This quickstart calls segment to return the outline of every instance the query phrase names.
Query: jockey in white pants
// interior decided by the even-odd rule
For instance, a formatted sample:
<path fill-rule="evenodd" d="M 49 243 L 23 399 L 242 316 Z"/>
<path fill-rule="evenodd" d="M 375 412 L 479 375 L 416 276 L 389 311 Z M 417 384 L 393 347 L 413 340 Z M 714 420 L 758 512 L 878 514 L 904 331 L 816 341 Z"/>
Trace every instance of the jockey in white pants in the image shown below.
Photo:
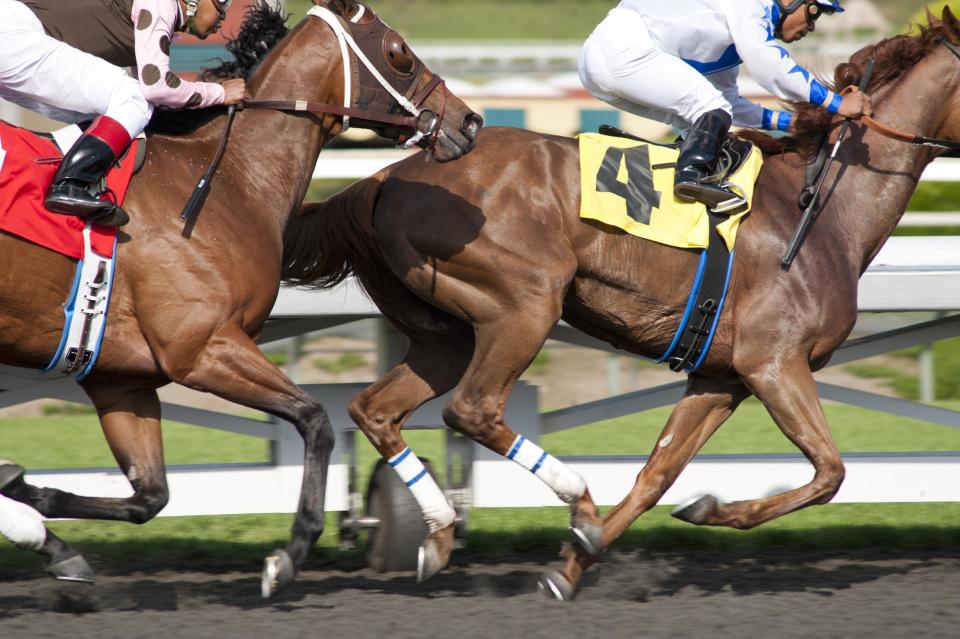
<path fill-rule="evenodd" d="M 739 95 L 737 80 L 740 65 L 744 65 L 759 84 L 782 100 L 807 101 L 844 117 L 855 118 L 871 113 L 870 97 L 859 92 L 843 97 L 834 93 L 794 61 L 778 41 L 795 42 L 814 30 L 818 17 L 844 11 L 839 0 L 622 0 L 595 29 L 583 47 L 579 67 L 581 81 L 592 95 L 620 109 L 672 125 L 684 132 L 675 183 L 675 196 L 686 201 L 699 200 L 713 207 L 732 198 L 733 193 L 703 180 L 716 172 L 721 146 L 732 123 L 746 127 L 789 131 L 793 114 L 763 108 Z"/>
<path fill-rule="evenodd" d="M 242 102 L 245 90 L 244 80 L 227 80 L 223 84 L 185 81 L 169 70 L 169 47 L 176 31 L 186 31 L 203 38 L 217 30 L 231 0 L 0 0 L 0 98 L 67 123 L 94 121 L 66 153 L 44 202 L 49 211 L 82 216 L 103 225 L 119 226 L 129 221 L 126 213 L 114 204 L 100 199 L 102 179 L 111 165 L 148 123 L 155 105 L 173 108 L 193 108 Z M 122 67 L 136 67 L 137 79 L 130 77 Z"/>

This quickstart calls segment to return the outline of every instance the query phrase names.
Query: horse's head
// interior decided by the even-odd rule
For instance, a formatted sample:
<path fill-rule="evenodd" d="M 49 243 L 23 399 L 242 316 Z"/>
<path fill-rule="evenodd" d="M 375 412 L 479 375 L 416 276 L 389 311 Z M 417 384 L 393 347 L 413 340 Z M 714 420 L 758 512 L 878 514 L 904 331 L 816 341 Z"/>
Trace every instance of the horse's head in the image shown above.
<path fill-rule="evenodd" d="M 851 59 L 850 63 L 838 66 L 835 84 L 841 88 L 858 84 L 868 60 L 874 60 L 876 69 L 867 91 L 876 93 L 874 104 L 878 119 L 895 127 L 903 120 L 904 132 L 952 141 L 960 140 L 960 23 L 947 5 L 939 20 L 927 10 L 928 26 L 919 27 L 919 32 L 913 35 L 898 35 L 858 51 Z"/>
<path fill-rule="evenodd" d="M 401 36 L 382 21 L 372 10 L 352 0 L 314 0 L 315 7 L 309 12 L 307 19 L 325 22 L 337 39 L 344 79 L 341 104 L 353 111 L 347 116 L 351 125 L 371 129 L 383 136 L 406 146 L 416 145 L 429 150 L 437 161 L 453 160 L 470 151 L 482 124 L 482 118 L 456 96 L 450 93 L 442 79 L 432 73 L 412 51 Z"/>

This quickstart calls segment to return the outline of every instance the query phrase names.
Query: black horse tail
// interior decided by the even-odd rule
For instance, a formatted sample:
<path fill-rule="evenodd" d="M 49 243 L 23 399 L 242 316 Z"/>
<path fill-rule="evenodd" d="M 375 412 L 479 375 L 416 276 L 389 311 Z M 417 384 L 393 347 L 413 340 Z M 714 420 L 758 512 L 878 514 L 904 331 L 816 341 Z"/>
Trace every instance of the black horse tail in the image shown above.
<path fill-rule="evenodd" d="M 289 218 L 284 235 L 284 248 L 282 262 L 282 281 L 289 284 L 317 289 L 332 288 L 354 274 L 364 283 L 376 281 L 390 272 L 376 241 L 372 224 L 374 210 L 383 178 L 379 174 L 357 182 L 322 202 L 306 202 Z"/>

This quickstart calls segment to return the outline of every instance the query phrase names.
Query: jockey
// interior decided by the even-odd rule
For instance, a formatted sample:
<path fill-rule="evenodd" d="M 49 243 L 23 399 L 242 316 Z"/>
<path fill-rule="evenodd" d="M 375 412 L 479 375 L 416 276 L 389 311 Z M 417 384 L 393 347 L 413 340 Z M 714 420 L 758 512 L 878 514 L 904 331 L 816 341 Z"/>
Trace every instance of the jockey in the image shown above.
<path fill-rule="evenodd" d="M 203 39 L 218 29 L 231 0 L 0 0 L 0 97 L 63 122 L 94 121 L 65 154 L 43 204 L 52 212 L 78 215 L 102 225 L 120 226 L 130 219 L 116 204 L 100 199 L 102 179 L 107 170 L 148 123 L 154 107 L 191 108 L 242 103 L 246 87 L 243 80 L 226 80 L 223 84 L 185 81 L 169 70 L 169 50 L 176 31 L 189 32 Z M 131 77 L 120 67 L 135 67 L 137 80 Z"/>
<path fill-rule="evenodd" d="M 583 47 L 579 67 L 581 80 L 590 93 L 620 109 L 672 125 L 684 132 L 675 180 L 675 197 L 685 201 L 701 201 L 713 207 L 737 196 L 723 188 L 704 180 L 716 173 L 721 146 L 732 123 L 747 127 L 786 131 L 790 129 L 793 114 L 766 109 L 740 96 L 736 80 L 742 63 L 759 84 L 782 100 L 807 101 L 846 118 L 857 118 L 871 113 L 870 97 L 860 92 L 843 97 L 834 93 L 794 61 L 778 41 L 795 42 L 812 32 L 819 17 L 843 11 L 839 0 L 622 0 L 595 29 Z"/>

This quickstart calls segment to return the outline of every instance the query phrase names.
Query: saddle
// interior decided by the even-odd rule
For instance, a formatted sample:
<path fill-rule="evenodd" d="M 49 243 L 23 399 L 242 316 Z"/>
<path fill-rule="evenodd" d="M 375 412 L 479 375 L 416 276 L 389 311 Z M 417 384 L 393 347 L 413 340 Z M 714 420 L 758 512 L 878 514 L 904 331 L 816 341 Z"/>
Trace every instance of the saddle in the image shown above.
<path fill-rule="evenodd" d="M 721 155 L 718 170 L 715 174 L 708 177 L 705 181 L 729 188 L 733 187 L 735 193 L 743 197 L 743 193 L 738 192 L 738 188 L 729 182 L 730 178 L 741 168 L 748 158 L 753 148 L 752 142 L 728 135 L 721 147 Z M 656 142 L 637 136 L 613 126 L 603 124 L 599 128 L 599 134 L 627 139 L 661 147 L 680 150 L 680 142 L 668 143 Z M 715 210 L 715 212 L 723 214 L 734 210 L 738 207 L 724 210 Z M 676 168 L 673 164 L 671 168 Z"/>
<path fill-rule="evenodd" d="M 83 234 L 85 223 L 81 218 L 50 213 L 43 206 L 44 196 L 51 183 L 62 155 L 61 147 L 71 145 L 71 130 L 62 130 L 52 134 L 40 134 L 0 121 L 0 229 L 6 232 L 72 258 L 79 259 L 85 255 Z M 120 203 L 128 187 L 135 169 L 142 163 L 144 140 L 137 139 L 106 176 L 106 186 Z M 94 225 L 92 232 L 92 248 L 102 255 L 113 256 L 114 234 L 107 229 Z"/>
<path fill-rule="evenodd" d="M 729 288 L 737 230 L 743 218 L 749 212 L 756 179 L 762 167 L 762 154 L 747 141 L 728 138 L 723 145 L 718 173 L 710 179 L 743 196 L 741 207 L 725 211 L 701 203 L 681 201 L 673 196 L 674 169 L 680 145 L 654 143 L 610 127 L 602 127 L 600 134 L 582 134 L 579 138 L 581 173 L 581 218 L 605 224 L 635 236 L 670 246 L 698 251 L 699 261 L 685 308 L 672 341 L 657 361 L 669 363 L 672 370 L 690 373 L 698 369 L 708 355 Z"/>

